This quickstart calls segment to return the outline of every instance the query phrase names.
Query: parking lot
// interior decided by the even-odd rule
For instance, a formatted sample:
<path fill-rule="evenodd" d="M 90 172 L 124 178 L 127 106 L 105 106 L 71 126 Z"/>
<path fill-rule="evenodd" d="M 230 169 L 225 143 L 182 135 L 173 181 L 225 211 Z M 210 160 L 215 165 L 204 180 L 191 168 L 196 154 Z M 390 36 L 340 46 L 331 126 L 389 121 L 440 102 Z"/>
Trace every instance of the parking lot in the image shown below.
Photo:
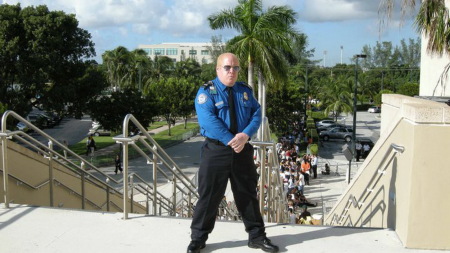
<path fill-rule="evenodd" d="M 374 144 L 379 139 L 380 131 L 380 122 L 381 122 L 379 113 L 371 113 L 363 111 L 357 113 L 356 134 L 356 138 L 366 138 L 370 139 Z M 325 141 L 321 140 L 319 151 L 319 156 L 327 160 L 335 160 L 336 163 L 348 163 L 342 151 L 347 145 L 351 145 L 351 142 L 348 143 L 344 140 L 329 139 L 331 140 Z M 338 122 L 346 125 L 349 127 L 353 127 L 353 117 L 349 114 L 339 118 Z"/>

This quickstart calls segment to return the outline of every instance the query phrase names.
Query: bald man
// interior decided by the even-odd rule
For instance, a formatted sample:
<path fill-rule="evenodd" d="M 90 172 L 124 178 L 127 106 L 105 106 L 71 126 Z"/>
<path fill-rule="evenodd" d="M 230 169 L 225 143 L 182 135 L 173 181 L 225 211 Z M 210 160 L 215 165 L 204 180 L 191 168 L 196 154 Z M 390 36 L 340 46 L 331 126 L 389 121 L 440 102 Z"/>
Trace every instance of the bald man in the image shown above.
<path fill-rule="evenodd" d="M 198 191 L 200 197 L 195 208 L 191 228 L 191 241 L 187 249 L 188 253 L 198 252 L 206 246 L 206 240 L 214 227 L 218 208 L 223 198 L 229 179 L 237 207 L 249 236 L 248 246 L 252 248 L 259 248 L 267 252 L 278 252 L 278 247 L 272 244 L 266 236 L 264 223 L 261 214 L 257 197 L 257 184 L 258 176 L 253 158 L 253 146 L 247 142 L 257 131 L 261 123 L 261 116 L 260 105 L 254 97 L 251 88 L 244 83 L 237 82 L 240 66 L 237 57 L 230 53 L 224 53 L 218 57 L 216 68 L 217 78 L 199 88 L 195 101 L 195 105 L 201 134 L 206 137 L 201 152 L 201 159 L 198 177 Z"/>

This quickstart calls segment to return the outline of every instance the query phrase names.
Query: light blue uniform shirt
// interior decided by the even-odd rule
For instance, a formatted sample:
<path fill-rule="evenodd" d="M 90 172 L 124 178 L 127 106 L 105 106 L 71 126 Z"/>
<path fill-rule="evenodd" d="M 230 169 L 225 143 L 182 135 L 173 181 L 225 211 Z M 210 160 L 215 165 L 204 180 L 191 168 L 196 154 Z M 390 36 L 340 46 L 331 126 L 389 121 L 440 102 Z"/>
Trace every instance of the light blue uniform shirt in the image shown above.
<path fill-rule="evenodd" d="M 229 130 L 230 123 L 229 112 L 227 87 L 217 78 L 212 81 L 214 85 L 203 86 L 199 88 L 195 101 L 195 106 L 200 127 L 200 132 L 203 136 L 221 141 L 225 146 L 234 136 Z M 260 105 L 254 97 L 251 89 L 248 85 L 238 82 L 231 88 L 233 89 L 234 99 L 238 129 L 238 133 L 244 132 L 250 137 L 256 133 L 261 123 L 261 114 Z"/>

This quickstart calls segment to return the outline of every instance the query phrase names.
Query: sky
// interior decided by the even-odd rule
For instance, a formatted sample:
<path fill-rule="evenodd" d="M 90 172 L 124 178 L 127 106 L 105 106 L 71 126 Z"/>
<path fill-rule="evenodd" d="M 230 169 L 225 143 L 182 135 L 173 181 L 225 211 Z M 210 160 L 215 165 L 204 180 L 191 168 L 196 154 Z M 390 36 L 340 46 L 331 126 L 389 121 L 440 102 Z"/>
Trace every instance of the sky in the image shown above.
<path fill-rule="evenodd" d="M 212 30 L 209 26 L 207 19 L 209 15 L 232 8 L 238 4 L 238 0 L 18 0 L 2 0 L 2 4 L 13 4 L 20 3 L 22 8 L 28 6 L 47 5 L 50 10 L 61 10 L 68 14 L 75 14 L 80 27 L 88 31 L 92 36 L 97 55 L 95 59 L 101 63 L 101 56 L 105 51 L 112 50 L 121 45 L 132 51 L 142 44 L 155 44 L 171 42 L 211 42 L 211 36 L 221 36 L 224 43 L 238 34 L 233 30 Z M 308 49 L 315 49 L 313 59 L 320 60 L 320 65 L 329 67 L 342 62 L 348 64 L 353 56 L 360 53 L 364 45 L 375 46 L 377 41 L 391 41 L 394 45 L 398 45 L 401 39 L 417 39 L 419 35 L 414 28 L 411 14 L 401 17 L 400 8 L 396 8 L 390 20 L 381 18 L 379 14 L 379 7 L 381 0 L 262 0 L 264 10 L 271 6 L 287 5 L 297 13 L 297 22 L 294 27 L 300 32 L 306 34 L 308 41 Z M 385 24 L 380 32 L 380 20 L 386 20 Z"/>

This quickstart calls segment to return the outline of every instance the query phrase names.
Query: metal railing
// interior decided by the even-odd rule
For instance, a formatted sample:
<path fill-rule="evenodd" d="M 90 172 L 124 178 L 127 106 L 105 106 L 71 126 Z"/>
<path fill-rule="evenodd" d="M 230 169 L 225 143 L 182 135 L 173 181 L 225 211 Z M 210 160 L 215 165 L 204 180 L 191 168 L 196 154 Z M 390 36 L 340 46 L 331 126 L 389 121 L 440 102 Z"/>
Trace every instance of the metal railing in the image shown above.
<path fill-rule="evenodd" d="M 129 195 L 128 190 L 138 189 L 138 191 L 146 197 L 146 201 L 152 201 L 152 214 L 162 214 L 162 209 L 172 216 L 176 216 L 177 212 L 182 212 L 187 211 L 187 217 L 192 217 L 192 209 L 193 203 L 199 196 L 196 190 L 197 186 L 194 180 L 188 177 L 166 152 L 160 146 L 151 136 L 136 118 L 132 114 L 128 114 L 123 121 L 123 131 L 122 135 L 113 138 L 116 142 L 122 144 L 123 148 L 124 192 L 124 203 L 126 202 Z M 136 184 L 133 180 L 128 181 L 126 177 L 129 169 L 129 145 L 147 160 L 147 164 L 152 165 L 153 185 L 147 183 L 141 178 L 137 177 L 140 182 Z M 170 192 L 162 193 L 159 189 L 157 181 L 159 174 L 171 185 Z M 129 136 L 130 122 L 142 133 L 139 135 Z M 221 208 L 226 209 L 229 216 L 236 214 L 226 206 L 226 202 L 221 202 Z M 124 220 L 127 219 L 129 211 L 128 206 L 124 204 Z M 135 173 L 130 176 L 136 177 Z"/>
<path fill-rule="evenodd" d="M 9 209 L 9 202 L 10 204 L 8 178 L 12 176 L 9 172 L 8 149 L 8 140 L 15 140 L 18 144 L 44 156 L 48 161 L 49 173 L 48 180 L 36 187 L 41 187 L 49 183 L 49 200 L 50 206 L 54 206 L 54 191 L 53 187 L 56 180 L 54 177 L 55 164 L 58 164 L 77 174 L 81 180 L 81 193 L 76 193 L 80 196 L 82 209 L 85 209 L 86 195 L 84 190 L 86 182 L 92 183 L 104 189 L 106 193 L 106 199 L 109 199 L 110 192 L 119 192 L 111 184 L 121 185 L 121 182 L 114 179 L 95 166 L 89 161 L 73 152 L 64 145 L 13 111 L 6 111 L 2 117 L 0 137 L 2 146 L 2 160 L 3 176 L 4 198 L 5 207 Z M 10 117 L 24 123 L 28 128 L 44 138 L 48 143 L 48 145 L 44 145 L 35 138 L 22 131 L 11 131 L 7 129 L 7 122 Z M 61 150 L 62 154 L 54 150 L 56 147 Z M 109 200 L 106 206 L 109 212 Z M 86 170 L 87 165 L 92 172 Z M 25 183 L 24 181 L 20 179 L 21 182 Z"/>
<path fill-rule="evenodd" d="M 375 198 L 380 192 L 385 190 L 381 188 L 376 191 L 378 183 L 380 182 L 382 177 L 386 174 L 386 171 L 398 153 L 402 153 L 406 150 L 404 147 L 392 143 L 383 158 L 379 168 L 375 171 L 367 185 L 366 189 L 360 194 L 359 198 L 352 194 L 349 195 L 342 211 L 338 214 L 334 213 L 331 220 L 331 224 L 327 225 L 340 225 L 348 223 L 351 227 L 352 225 L 358 223 L 363 216 L 357 217 L 357 220 L 352 221 L 349 213 L 352 207 L 360 210 L 365 207 L 370 200 L 370 196 L 374 195 L 373 198 Z"/>
<path fill-rule="evenodd" d="M 270 128 L 266 116 L 263 120 L 262 126 L 259 134 L 261 141 L 253 140 L 250 142 L 257 150 L 257 161 L 259 165 L 260 174 L 259 183 L 259 195 L 260 209 L 265 220 L 272 222 L 283 223 L 288 222 L 287 200 L 284 194 L 284 188 L 283 183 L 279 175 L 279 163 L 276 148 L 276 143 L 271 138 Z"/>

